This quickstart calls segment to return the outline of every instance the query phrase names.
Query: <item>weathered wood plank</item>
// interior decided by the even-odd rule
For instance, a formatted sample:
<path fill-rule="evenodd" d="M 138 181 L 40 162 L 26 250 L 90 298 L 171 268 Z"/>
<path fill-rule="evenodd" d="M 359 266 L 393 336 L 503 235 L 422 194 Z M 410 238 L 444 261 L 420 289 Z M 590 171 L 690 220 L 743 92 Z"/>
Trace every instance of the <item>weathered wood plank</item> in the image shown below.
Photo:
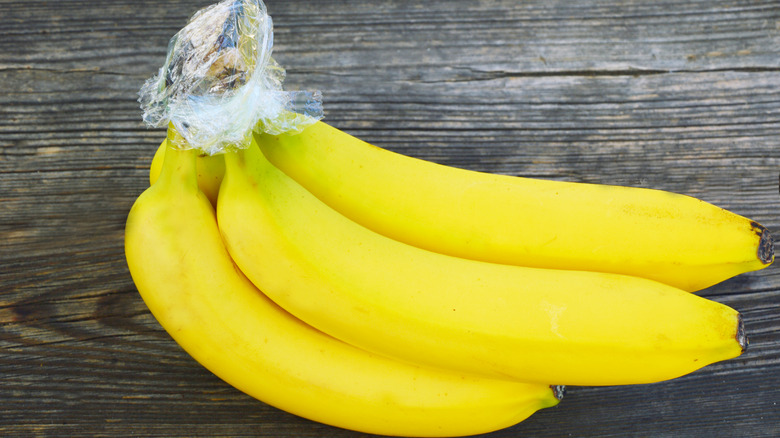
<path fill-rule="evenodd" d="M 777 214 L 780 120 L 780 5 L 777 1 L 525 1 L 267 1 L 276 26 L 276 58 L 288 68 L 288 88 L 323 90 L 327 121 L 374 143 L 410 155 L 474 170 L 565 180 L 659 188 L 693 195 L 760 221 L 777 234 L 780 230 Z M 357 437 L 365 435 L 318 425 L 268 407 L 227 386 L 188 357 L 155 322 L 138 295 L 125 265 L 122 242 L 125 216 L 136 196 L 146 187 L 149 161 L 163 134 L 141 124 L 136 91 L 163 63 L 167 42 L 193 12 L 210 1 L 0 1 L 0 261 L 0 399 L 0 435 L 11 437 L 60 436 L 176 436 Z M 700 293 L 742 311 L 752 343 L 746 355 L 670 382 L 642 386 L 571 389 L 561 405 L 490 437 L 531 436 L 776 437 L 780 429 L 780 276 L 775 268 L 737 277 Z"/>

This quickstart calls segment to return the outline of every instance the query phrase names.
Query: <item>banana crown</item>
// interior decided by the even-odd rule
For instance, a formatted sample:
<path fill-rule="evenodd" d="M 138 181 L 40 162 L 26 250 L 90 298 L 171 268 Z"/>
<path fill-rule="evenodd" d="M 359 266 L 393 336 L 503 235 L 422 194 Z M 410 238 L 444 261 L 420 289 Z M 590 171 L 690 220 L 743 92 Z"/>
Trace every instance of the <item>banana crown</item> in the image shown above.
<path fill-rule="evenodd" d="M 171 38 L 165 63 L 157 75 L 146 81 L 139 92 L 139 101 L 144 112 L 143 119 L 149 126 L 160 127 L 172 123 L 186 142 L 174 143 L 179 147 L 193 147 L 211 155 L 248 144 L 253 130 L 258 129 L 269 133 L 298 132 L 304 127 L 322 118 L 321 92 L 284 91 L 282 85 L 286 71 L 271 57 L 273 42 L 273 23 L 262 0 L 226 0 L 201 10 L 194 14 L 187 25 Z"/>

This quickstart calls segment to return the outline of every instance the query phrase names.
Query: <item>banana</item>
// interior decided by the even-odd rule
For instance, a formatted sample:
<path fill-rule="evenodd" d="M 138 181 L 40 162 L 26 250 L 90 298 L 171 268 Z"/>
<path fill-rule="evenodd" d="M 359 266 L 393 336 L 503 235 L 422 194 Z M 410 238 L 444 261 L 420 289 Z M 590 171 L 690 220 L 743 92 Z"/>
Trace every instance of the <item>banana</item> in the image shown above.
<path fill-rule="evenodd" d="M 606 273 L 541 269 L 488 263 L 442 255 L 399 242 L 362 227 L 329 207 L 268 162 L 254 142 L 247 150 L 226 154 L 226 172 L 220 190 L 217 211 L 218 223 L 232 258 L 254 284 L 279 305 L 315 328 L 366 350 L 412 362 L 497 377 L 542 383 L 553 382 L 568 385 L 606 385 L 648 383 L 678 377 L 717 361 L 739 356 L 746 345 L 740 315 L 729 307 L 652 280 Z"/>
<path fill-rule="evenodd" d="M 216 207 L 217 198 L 219 190 L 219 186 L 224 176 L 224 158 L 222 154 L 209 155 L 204 153 L 199 153 L 196 160 L 197 178 L 198 186 L 211 202 L 212 206 Z M 167 139 L 160 144 L 154 155 L 150 168 L 150 185 L 154 184 L 161 172 L 167 147 Z"/>
<path fill-rule="evenodd" d="M 771 234 L 760 224 L 692 197 L 657 190 L 534 179 L 482 173 L 444 166 L 402 155 L 368 144 L 320 121 L 296 135 L 254 135 L 263 152 L 272 163 L 333 208 L 355 221 L 381 234 L 429 250 L 460 257 L 498 263 L 535 267 L 620 273 L 652 279 L 689 291 L 699 290 L 739 274 L 764 268 L 773 261 L 773 246 Z"/>
<path fill-rule="evenodd" d="M 222 242 L 214 211 L 205 195 L 196 186 L 195 151 L 182 151 L 168 148 L 165 153 L 164 169 L 158 180 L 137 199 L 127 218 L 125 244 L 128 266 L 139 291 L 152 313 L 169 334 L 195 359 L 223 380 L 249 395 L 293 414 L 334 426 L 375 434 L 414 436 L 454 436 L 486 433 L 516 424 L 540 409 L 557 405 L 563 387 L 488 379 L 397 362 L 353 347 L 307 326 L 278 307 L 253 286 L 234 265 Z"/>

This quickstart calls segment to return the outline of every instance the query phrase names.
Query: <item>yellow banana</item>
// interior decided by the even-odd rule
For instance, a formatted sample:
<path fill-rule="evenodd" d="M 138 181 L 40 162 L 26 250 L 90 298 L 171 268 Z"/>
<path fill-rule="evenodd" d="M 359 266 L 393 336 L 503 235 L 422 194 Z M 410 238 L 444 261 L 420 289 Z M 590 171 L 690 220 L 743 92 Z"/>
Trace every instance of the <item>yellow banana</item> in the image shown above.
<path fill-rule="evenodd" d="M 217 198 L 219 190 L 219 186 L 224 176 L 224 158 L 221 154 L 209 155 L 203 153 L 199 153 L 196 160 L 197 178 L 198 186 L 211 202 L 212 206 L 216 207 Z M 159 176 L 163 167 L 164 159 L 167 146 L 167 138 L 160 145 L 154 155 L 150 168 L 150 185 L 153 185 Z"/>
<path fill-rule="evenodd" d="M 537 410 L 558 404 L 561 387 L 489 379 L 401 363 L 360 350 L 309 327 L 279 308 L 252 285 L 234 265 L 222 242 L 214 211 L 196 184 L 195 152 L 167 149 L 161 177 L 137 199 L 128 217 L 126 231 L 126 258 L 133 278 L 146 304 L 163 327 L 191 356 L 219 377 L 244 392 L 280 409 L 326 424 L 376 434 L 416 436 L 454 436 L 484 433 L 517 424 Z"/>
<path fill-rule="evenodd" d="M 657 190 L 543 180 L 482 173 L 449 167 L 401 155 L 370 145 L 320 121 L 296 135 L 255 134 L 263 153 L 272 163 L 333 208 L 355 221 L 381 234 L 431 251 L 490 262 L 536 267 L 621 273 L 653 279 L 689 291 L 699 290 L 739 274 L 764 268 L 774 260 L 772 239 L 767 229 L 753 221 L 691 197 Z"/>
<path fill-rule="evenodd" d="M 738 312 L 726 306 L 652 280 L 607 273 L 540 269 L 488 263 L 434 253 L 379 235 L 339 214 L 270 164 L 254 143 L 246 150 L 225 155 L 226 173 L 220 191 L 217 210 L 218 222 L 230 254 L 247 277 L 275 302 L 310 325 L 354 345 L 400 359 L 468 372 L 535 382 L 553 382 L 569 385 L 611 385 L 655 382 L 684 375 L 711 363 L 738 356 L 746 345 Z"/>

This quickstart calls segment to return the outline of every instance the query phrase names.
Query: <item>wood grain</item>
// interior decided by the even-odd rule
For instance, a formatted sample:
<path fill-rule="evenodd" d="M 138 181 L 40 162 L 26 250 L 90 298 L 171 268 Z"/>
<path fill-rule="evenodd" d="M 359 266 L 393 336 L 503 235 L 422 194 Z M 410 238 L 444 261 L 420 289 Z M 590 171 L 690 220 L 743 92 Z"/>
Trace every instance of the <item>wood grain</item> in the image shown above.
<path fill-rule="evenodd" d="M 266 1 L 275 24 L 275 58 L 288 69 L 287 89 L 321 89 L 329 123 L 390 150 L 463 168 L 552 179 L 658 188 L 692 195 L 754 219 L 780 234 L 777 211 L 780 125 L 780 3 L 776 1 L 478 1 Z M 365 435 L 320 425 L 271 408 L 227 386 L 184 353 L 157 324 L 140 299 L 124 262 L 123 222 L 133 201 L 148 184 L 148 164 L 164 133 L 144 127 L 136 98 L 141 84 L 161 67 L 169 39 L 205 1 L 0 1 L 0 310 L 0 435 L 7 437 L 113 436 L 360 437 Z M 665 383 L 625 387 L 572 387 L 559 407 L 542 411 L 520 424 L 488 437 L 777 437 L 780 430 L 780 273 L 774 268 L 742 275 L 699 293 L 742 311 L 752 345 L 744 356 Z"/>

